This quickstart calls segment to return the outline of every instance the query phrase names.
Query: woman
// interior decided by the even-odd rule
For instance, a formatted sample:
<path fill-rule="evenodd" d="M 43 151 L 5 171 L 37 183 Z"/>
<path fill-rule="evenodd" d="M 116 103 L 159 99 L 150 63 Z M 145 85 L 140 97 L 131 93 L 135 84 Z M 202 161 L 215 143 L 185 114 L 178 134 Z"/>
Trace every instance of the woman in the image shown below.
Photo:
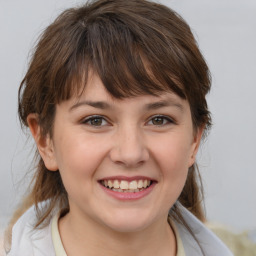
<path fill-rule="evenodd" d="M 199 221 L 205 218 L 201 207 L 202 195 L 195 159 L 201 139 L 210 127 L 210 115 L 205 97 L 210 88 L 210 74 L 189 27 L 180 16 L 163 5 L 141 0 L 116 0 L 110 1 L 102 0 L 88 3 L 81 7 L 64 11 L 45 31 L 39 41 L 27 73 L 22 81 L 19 93 L 19 114 L 22 123 L 30 129 L 38 150 L 38 165 L 33 181 L 31 191 L 13 219 L 12 238 L 7 255 L 164 255 L 231 255 L 227 248 Z"/>

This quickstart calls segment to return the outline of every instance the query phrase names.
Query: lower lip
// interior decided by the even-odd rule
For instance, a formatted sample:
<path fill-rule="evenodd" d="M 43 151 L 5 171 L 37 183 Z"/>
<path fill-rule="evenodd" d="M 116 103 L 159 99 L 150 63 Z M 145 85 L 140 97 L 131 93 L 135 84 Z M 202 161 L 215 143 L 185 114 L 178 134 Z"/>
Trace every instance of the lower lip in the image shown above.
<path fill-rule="evenodd" d="M 114 191 L 105 187 L 104 186 L 100 184 L 100 185 L 104 191 L 105 192 L 109 195 L 115 198 L 115 199 L 122 200 L 138 200 L 147 196 L 153 189 L 156 184 L 154 181 L 150 186 L 143 190 L 138 192 L 120 192 Z"/>

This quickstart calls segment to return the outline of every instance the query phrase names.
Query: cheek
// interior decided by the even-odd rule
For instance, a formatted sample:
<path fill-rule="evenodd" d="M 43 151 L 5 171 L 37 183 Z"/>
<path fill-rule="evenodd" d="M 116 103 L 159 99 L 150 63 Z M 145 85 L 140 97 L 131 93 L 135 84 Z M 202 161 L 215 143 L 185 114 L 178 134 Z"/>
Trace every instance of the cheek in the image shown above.
<path fill-rule="evenodd" d="M 178 136 L 176 133 L 176 136 L 169 136 L 162 140 L 161 139 L 161 143 L 157 143 L 154 149 L 153 155 L 158 166 L 160 170 L 161 179 L 163 182 L 163 186 L 164 192 L 166 196 L 167 203 L 174 203 L 177 199 L 181 192 L 185 184 L 188 172 L 188 168 L 190 159 L 190 153 L 191 147 L 190 138 L 186 138 L 185 134 Z"/>
<path fill-rule="evenodd" d="M 152 155 L 157 166 L 159 170 L 160 178 L 160 182 L 161 186 L 159 186 L 163 195 L 162 199 L 158 199 L 162 204 L 166 206 L 165 210 L 168 211 L 171 206 L 175 203 L 181 193 L 186 181 L 188 172 L 188 167 L 190 148 L 184 139 L 184 137 L 174 137 L 170 138 L 167 138 L 161 141 L 161 143 L 157 143 L 157 147 L 154 148 Z"/>
<path fill-rule="evenodd" d="M 190 160 L 191 150 L 191 146 L 187 139 L 181 136 L 172 136 L 174 137 L 163 139 L 160 143 L 154 144 L 157 145 L 154 149 L 153 155 L 154 155 L 157 162 L 162 168 L 161 169 L 165 171 L 165 175 L 169 175 L 167 176 L 174 175 L 178 175 L 184 172 L 187 172 L 189 166 Z"/>
<path fill-rule="evenodd" d="M 56 157 L 57 163 L 60 171 L 63 178 L 67 178 L 73 179 L 86 177 L 87 178 L 93 174 L 103 159 L 106 154 L 107 149 L 106 148 L 107 143 L 100 143 L 101 146 L 99 146 L 100 138 L 98 140 L 90 136 L 85 136 L 77 134 L 73 136 L 64 137 L 62 136 L 56 139 L 56 143 L 57 147 L 55 147 Z"/>

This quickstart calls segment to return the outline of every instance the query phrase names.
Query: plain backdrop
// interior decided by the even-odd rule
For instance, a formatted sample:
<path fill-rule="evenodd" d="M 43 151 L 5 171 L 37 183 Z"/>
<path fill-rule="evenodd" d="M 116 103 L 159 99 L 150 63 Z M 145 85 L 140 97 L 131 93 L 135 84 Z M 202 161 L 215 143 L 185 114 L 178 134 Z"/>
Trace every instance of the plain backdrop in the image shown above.
<path fill-rule="evenodd" d="M 221 223 L 239 230 L 256 228 L 256 169 L 255 165 L 256 153 L 256 99 L 256 0 L 163 0 L 159 1 L 169 6 L 181 14 L 190 25 L 194 34 L 211 70 L 213 79 L 212 90 L 208 98 L 209 105 L 213 116 L 213 127 L 207 141 L 203 143 L 198 156 L 198 160 L 204 183 L 206 212 L 209 220 Z M 33 157 L 32 139 L 28 139 L 26 132 L 21 131 L 17 114 L 17 93 L 20 82 L 26 71 L 29 58 L 29 53 L 43 29 L 64 9 L 85 2 L 72 0 L 0 0 L 0 122 L 0 225 L 5 225 L 8 218 L 24 192 L 32 172 L 30 164 Z"/>

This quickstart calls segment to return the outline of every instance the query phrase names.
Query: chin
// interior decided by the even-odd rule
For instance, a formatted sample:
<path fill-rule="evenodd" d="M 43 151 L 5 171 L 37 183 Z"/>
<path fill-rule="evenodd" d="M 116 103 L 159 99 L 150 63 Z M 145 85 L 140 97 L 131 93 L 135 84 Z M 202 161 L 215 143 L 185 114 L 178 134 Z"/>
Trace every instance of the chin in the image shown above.
<path fill-rule="evenodd" d="M 109 227 L 114 231 L 120 233 L 131 233 L 138 232 L 142 231 L 147 228 L 148 225 L 143 225 L 142 223 L 126 222 L 124 223 L 115 223 L 115 225 L 110 225 Z"/>
<path fill-rule="evenodd" d="M 124 213 L 120 216 L 115 216 L 108 220 L 104 219 L 105 225 L 109 227 L 111 229 L 116 232 L 123 233 L 130 233 L 139 232 L 144 230 L 150 226 L 154 221 L 152 217 L 151 218 L 147 216 L 147 217 L 142 214 L 131 214 L 127 212 L 125 213 Z"/>

